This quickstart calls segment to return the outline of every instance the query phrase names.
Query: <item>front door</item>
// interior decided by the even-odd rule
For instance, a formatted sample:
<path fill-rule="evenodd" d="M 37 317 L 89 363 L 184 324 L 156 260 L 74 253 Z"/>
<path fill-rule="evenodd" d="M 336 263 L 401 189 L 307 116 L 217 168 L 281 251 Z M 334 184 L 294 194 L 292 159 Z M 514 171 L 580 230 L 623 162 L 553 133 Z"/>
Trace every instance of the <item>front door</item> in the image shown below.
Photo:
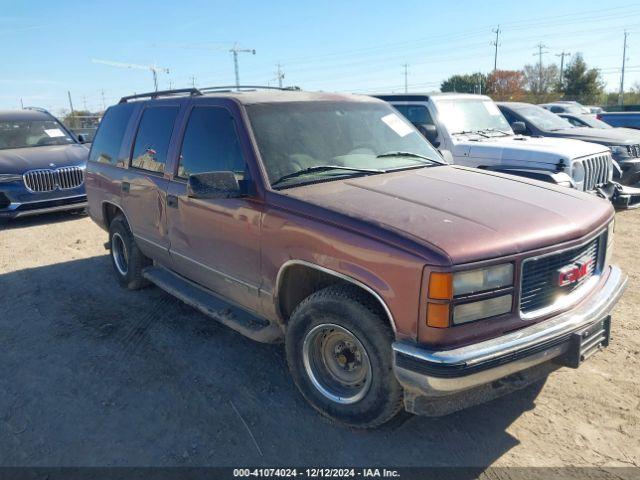
<path fill-rule="evenodd" d="M 174 179 L 169 186 L 167 201 L 167 213 L 170 243 L 170 252 L 172 268 L 186 277 L 237 303 L 241 303 L 250 308 L 257 309 L 260 280 L 260 238 L 261 204 L 252 197 L 215 199 L 195 199 L 187 196 L 187 182 L 189 175 L 206 172 L 223 171 L 232 171 L 244 189 L 251 183 L 246 162 L 241 149 L 238 133 L 238 124 L 231 111 L 212 100 L 210 105 L 200 101 L 190 110 L 187 121 Z"/>

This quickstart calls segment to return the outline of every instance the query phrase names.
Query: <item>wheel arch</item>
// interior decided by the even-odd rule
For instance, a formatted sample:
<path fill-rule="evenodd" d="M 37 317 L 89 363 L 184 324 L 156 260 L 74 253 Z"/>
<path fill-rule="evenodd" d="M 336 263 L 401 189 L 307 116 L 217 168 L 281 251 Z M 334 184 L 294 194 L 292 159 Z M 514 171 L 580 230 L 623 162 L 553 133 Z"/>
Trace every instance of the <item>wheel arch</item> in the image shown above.
<path fill-rule="evenodd" d="M 280 267 L 276 278 L 275 299 L 277 313 L 285 326 L 288 322 L 291 314 L 297 305 L 312 293 L 331 284 L 340 283 L 350 284 L 357 287 L 373 299 L 380 309 L 395 334 L 397 330 L 393 316 L 388 306 L 380 294 L 364 283 L 346 274 L 303 260 L 289 260 Z"/>

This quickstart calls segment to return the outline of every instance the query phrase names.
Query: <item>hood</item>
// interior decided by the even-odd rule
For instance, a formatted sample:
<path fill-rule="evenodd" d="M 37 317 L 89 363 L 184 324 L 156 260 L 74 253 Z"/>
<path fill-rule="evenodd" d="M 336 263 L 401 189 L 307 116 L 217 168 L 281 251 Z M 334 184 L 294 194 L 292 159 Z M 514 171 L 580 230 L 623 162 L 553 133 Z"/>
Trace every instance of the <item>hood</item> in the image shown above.
<path fill-rule="evenodd" d="M 635 131 L 632 129 L 620 129 L 616 128 L 608 129 L 600 129 L 585 127 L 577 127 L 564 130 L 546 132 L 549 136 L 574 139 L 597 143 L 608 146 L 613 145 L 631 145 L 640 143 L 640 131 Z"/>
<path fill-rule="evenodd" d="M 18 174 L 22 174 L 28 170 L 54 168 L 69 166 L 82 166 L 86 165 L 89 151 L 85 145 L 79 144 L 69 144 L 67 145 L 47 146 L 12 149 L 0 150 L 0 173 Z M 54 167 L 50 166 L 53 162 Z"/>
<path fill-rule="evenodd" d="M 353 217 L 392 231 L 428 248 L 436 247 L 445 252 L 454 265 L 515 254 L 579 238 L 604 225 L 614 214 L 610 203 L 600 198 L 570 189 L 536 181 L 458 166 L 440 166 L 304 186 L 281 190 L 282 194 Z"/>
<path fill-rule="evenodd" d="M 476 141 L 470 139 L 463 142 L 458 142 L 456 147 L 462 146 L 469 149 L 469 157 L 475 158 L 500 159 L 504 165 L 510 162 L 528 162 L 557 164 L 560 159 L 568 160 L 609 151 L 606 147 L 592 143 L 561 138 L 514 136 L 511 135 L 502 137 L 486 138 L 481 138 Z"/>

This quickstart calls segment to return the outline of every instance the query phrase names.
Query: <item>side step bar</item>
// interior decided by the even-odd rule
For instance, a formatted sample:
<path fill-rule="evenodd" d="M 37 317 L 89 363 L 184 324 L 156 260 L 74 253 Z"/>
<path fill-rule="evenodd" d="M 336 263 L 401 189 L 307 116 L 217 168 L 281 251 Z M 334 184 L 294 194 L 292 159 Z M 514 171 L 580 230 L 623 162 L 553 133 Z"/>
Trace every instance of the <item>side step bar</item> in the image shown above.
<path fill-rule="evenodd" d="M 282 340 L 283 332 L 279 326 L 271 323 L 266 320 L 227 302 L 211 291 L 190 281 L 183 277 L 161 266 L 147 267 L 143 272 L 143 276 L 152 283 L 208 316 L 218 321 L 232 329 L 254 340 L 265 343 L 273 343 Z"/>

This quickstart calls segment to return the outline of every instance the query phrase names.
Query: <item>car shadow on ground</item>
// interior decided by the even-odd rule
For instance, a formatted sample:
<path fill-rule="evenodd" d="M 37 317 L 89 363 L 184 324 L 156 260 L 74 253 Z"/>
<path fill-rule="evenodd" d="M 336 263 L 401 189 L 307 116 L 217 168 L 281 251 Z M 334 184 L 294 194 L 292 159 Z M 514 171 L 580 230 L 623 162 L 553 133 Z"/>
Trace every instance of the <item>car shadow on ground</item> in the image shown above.
<path fill-rule="evenodd" d="M 4 372 L 0 379 L 0 463 L 0 465 L 239 466 L 255 465 L 312 466 L 488 466 L 519 443 L 506 429 L 526 410 L 532 408 L 539 387 L 529 388 L 501 399 L 441 418 L 409 417 L 373 431 L 356 431 L 331 424 L 308 406 L 296 389 L 288 373 L 282 345 L 263 345 L 244 338 L 154 287 L 134 292 L 118 288 L 107 255 L 1 274 L 0 361 Z"/>
<path fill-rule="evenodd" d="M 0 231 L 24 228 L 49 224 L 71 221 L 86 216 L 86 212 L 83 210 L 81 211 L 68 211 L 22 217 L 11 219 L 0 219 Z"/>

